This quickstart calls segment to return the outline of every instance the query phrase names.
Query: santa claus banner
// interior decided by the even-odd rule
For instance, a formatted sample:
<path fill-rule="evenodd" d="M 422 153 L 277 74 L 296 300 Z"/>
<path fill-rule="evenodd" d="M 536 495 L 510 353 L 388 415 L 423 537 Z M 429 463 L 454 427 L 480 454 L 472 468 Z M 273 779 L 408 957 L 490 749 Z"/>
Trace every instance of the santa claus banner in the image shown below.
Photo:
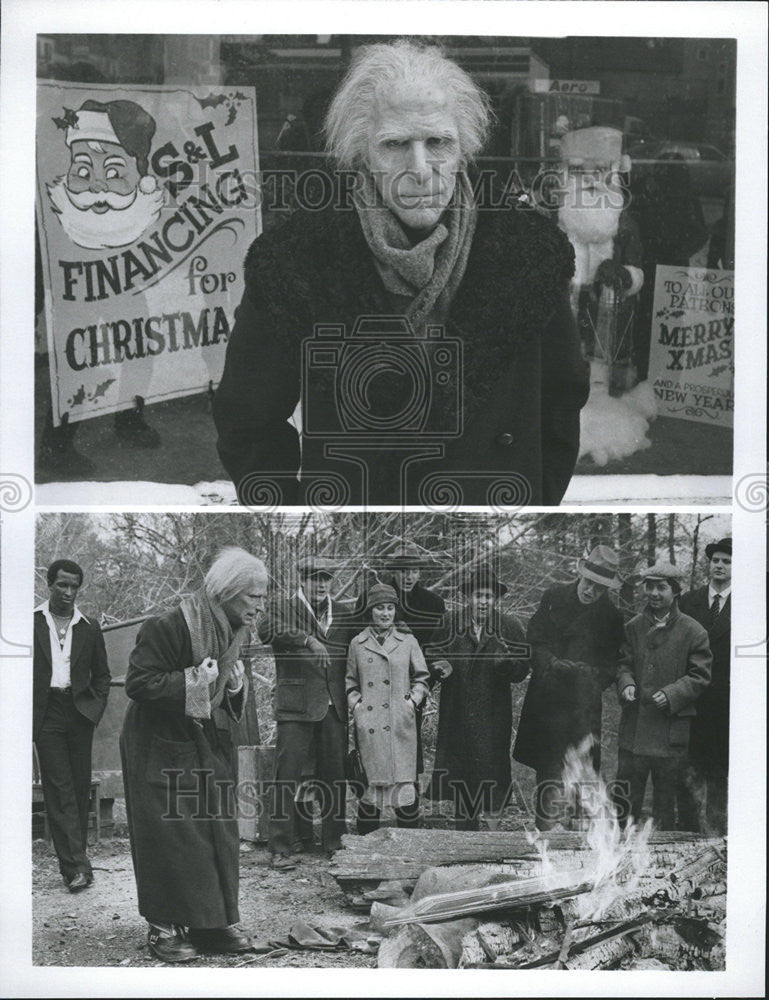
<path fill-rule="evenodd" d="M 129 408 L 137 395 L 149 403 L 199 392 L 218 382 L 235 309 L 243 292 L 242 266 L 249 245 L 260 231 L 256 105 L 254 88 L 196 87 L 126 87 L 40 83 L 37 98 L 37 216 L 43 267 L 54 423 L 58 426 L 65 412 L 71 422 Z"/>
<path fill-rule="evenodd" d="M 733 427 L 734 323 L 734 271 L 657 265 L 652 320 L 649 382 L 653 387 L 661 415 Z"/>

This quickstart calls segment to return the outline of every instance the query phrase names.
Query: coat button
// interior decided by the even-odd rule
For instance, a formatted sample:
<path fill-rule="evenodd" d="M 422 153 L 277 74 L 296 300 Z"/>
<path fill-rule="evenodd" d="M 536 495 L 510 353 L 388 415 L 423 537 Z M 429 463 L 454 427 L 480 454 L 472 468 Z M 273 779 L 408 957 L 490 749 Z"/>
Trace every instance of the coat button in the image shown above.
<path fill-rule="evenodd" d="M 498 434 L 495 440 L 495 443 L 500 446 L 507 447 L 511 446 L 514 439 L 512 433 L 508 432 L 503 432 Z"/>
<path fill-rule="evenodd" d="M 372 663 L 373 662 L 373 658 L 371 657 L 369 657 L 367 661 L 368 663 Z"/>
<path fill-rule="evenodd" d="M 370 734 L 374 734 L 375 730 L 372 728 L 370 728 L 369 731 Z"/>
<path fill-rule="evenodd" d="M 385 679 L 383 683 L 386 685 L 388 685 L 390 684 L 390 680 L 389 679 Z"/>
<path fill-rule="evenodd" d="M 373 682 L 369 681 L 367 686 L 369 687 L 373 687 L 374 686 Z"/>
<path fill-rule="evenodd" d="M 389 703 L 383 703 L 382 707 L 386 709 L 389 708 Z"/>
<path fill-rule="evenodd" d="M 385 731 L 390 731 L 391 726 L 387 725 L 383 727 L 384 732 Z"/>
<path fill-rule="evenodd" d="M 373 711 L 373 707 L 374 706 L 370 705 L 366 707 L 368 711 Z"/>

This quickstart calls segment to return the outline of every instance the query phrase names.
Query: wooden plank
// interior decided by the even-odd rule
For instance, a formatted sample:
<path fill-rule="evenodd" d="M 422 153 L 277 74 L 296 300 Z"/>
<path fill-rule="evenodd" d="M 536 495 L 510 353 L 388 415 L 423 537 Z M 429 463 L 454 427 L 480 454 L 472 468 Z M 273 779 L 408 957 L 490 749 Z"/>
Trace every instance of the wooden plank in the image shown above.
<path fill-rule="evenodd" d="M 537 860 L 540 854 L 535 842 L 525 831 L 491 831 L 473 832 L 431 829 L 412 830 L 392 828 L 384 828 L 364 836 L 346 835 L 342 838 L 343 848 L 333 856 L 330 871 L 341 884 L 398 879 L 414 881 L 426 868 L 449 865 L 496 863 L 526 859 Z M 676 831 L 652 833 L 649 850 L 662 858 L 667 853 L 676 853 L 679 865 L 687 849 L 704 850 L 707 846 L 723 849 L 723 838 L 707 839 L 695 834 Z M 584 834 L 577 832 L 560 832 L 543 837 L 550 852 L 577 852 L 590 850 Z"/>

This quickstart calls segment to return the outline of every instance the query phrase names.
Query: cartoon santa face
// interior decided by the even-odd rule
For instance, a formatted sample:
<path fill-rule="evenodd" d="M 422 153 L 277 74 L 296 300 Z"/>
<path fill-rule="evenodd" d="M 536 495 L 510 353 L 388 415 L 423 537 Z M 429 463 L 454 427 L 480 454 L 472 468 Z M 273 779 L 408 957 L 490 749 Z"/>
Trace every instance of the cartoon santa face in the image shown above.
<path fill-rule="evenodd" d="M 148 157 L 155 126 L 155 120 L 136 103 L 129 101 L 98 102 L 89 100 L 76 112 L 67 112 L 66 143 L 70 152 L 70 170 L 47 186 L 52 206 L 69 238 L 78 246 L 94 249 L 122 247 L 133 243 L 156 221 L 163 206 L 163 191 L 158 189 L 156 180 L 148 172 Z"/>

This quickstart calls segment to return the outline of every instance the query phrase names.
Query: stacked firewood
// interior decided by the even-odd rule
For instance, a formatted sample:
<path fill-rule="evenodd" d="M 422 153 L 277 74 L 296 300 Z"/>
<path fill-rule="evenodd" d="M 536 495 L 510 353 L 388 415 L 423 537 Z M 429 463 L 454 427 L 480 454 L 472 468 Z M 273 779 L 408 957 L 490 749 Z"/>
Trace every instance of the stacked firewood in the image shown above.
<path fill-rule="evenodd" d="M 488 969 L 539 968 L 598 969 L 629 968 L 723 969 L 726 889 L 726 841 L 689 834 L 658 833 L 651 836 L 638 867 L 627 859 L 606 883 L 594 875 L 595 859 L 582 833 L 553 833 L 545 846 L 524 832 L 465 833 L 446 831 L 383 829 L 364 838 L 348 836 L 333 860 L 332 872 L 359 907 L 369 906 L 372 927 L 387 935 L 379 950 L 379 967 L 483 968 Z"/>

